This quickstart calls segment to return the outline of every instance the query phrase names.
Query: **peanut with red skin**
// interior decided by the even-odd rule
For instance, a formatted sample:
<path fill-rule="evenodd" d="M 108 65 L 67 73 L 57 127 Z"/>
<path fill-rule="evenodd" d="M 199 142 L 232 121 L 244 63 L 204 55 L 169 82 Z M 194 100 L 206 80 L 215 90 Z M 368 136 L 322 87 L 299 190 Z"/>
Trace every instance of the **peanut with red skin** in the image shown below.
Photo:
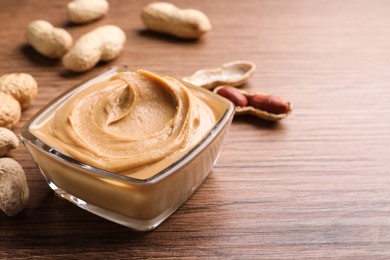
<path fill-rule="evenodd" d="M 238 91 L 233 87 L 221 87 L 216 93 L 224 97 L 229 100 L 236 106 L 244 107 L 248 105 L 248 100 L 246 96 L 240 92 Z"/>
<path fill-rule="evenodd" d="M 248 105 L 260 110 L 266 111 L 266 112 L 274 114 L 284 114 L 289 112 L 290 110 L 290 103 L 277 96 L 270 95 L 258 93 L 258 94 L 249 95 L 247 96 L 248 100 Z"/>
<path fill-rule="evenodd" d="M 247 115 L 245 114 L 253 115 L 264 120 L 271 121 L 277 121 L 282 119 L 286 117 L 290 114 L 292 110 L 292 106 L 290 102 L 283 99 L 279 97 L 263 93 L 253 93 L 243 90 L 232 87 L 230 86 L 225 85 L 217 87 L 212 91 L 219 95 L 224 97 L 232 102 L 236 106 L 235 113 L 238 115 Z"/>

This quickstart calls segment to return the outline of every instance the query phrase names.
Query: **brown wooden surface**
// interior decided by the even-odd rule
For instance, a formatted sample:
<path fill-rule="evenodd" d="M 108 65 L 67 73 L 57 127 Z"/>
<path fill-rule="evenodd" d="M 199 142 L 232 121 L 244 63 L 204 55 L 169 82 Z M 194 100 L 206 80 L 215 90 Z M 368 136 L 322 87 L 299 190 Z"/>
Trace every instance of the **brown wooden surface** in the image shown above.
<path fill-rule="evenodd" d="M 145 31 L 139 17 L 140 10 L 148 1 L 110 0 L 111 10 L 105 19 L 82 26 L 73 26 L 68 23 L 66 12 L 66 1 L 24 0 L 0 0 L 0 74 L 15 72 L 30 72 L 39 82 L 39 94 L 32 106 L 25 111 L 16 131 L 35 113 L 50 100 L 73 85 L 112 65 L 125 64 L 179 77 L 188 75 L 200 68 L 214 67 L 231 60 L 247 59 L 257 63 L 257 70 L 245 88 L 279 95 L 291 100 L 295 106 L 291 116 L 278 124 L 266 123 L 249 116 L 235 119 L 219 160 L 213 172 L 201 187 L 182 207 L 153 232 L 138 233 L 91 214 L 55 196 L 46 183 L 22 145 L 9 154 L 25 168 L 31 193 L 29 206 L 18 216 L 11 218 L 0 213 L 0 258 L 54 257 L 73 258 L 151 258 L 155 257 L 271 259 L 333 257 L 358 259 L 390 258 L 390 14 L 390 1 L 350 0 L 314 0 L 264 1 L 260 0 L 172 1 L 183 7 L 199 8 L 207 13 L 214 28 L 199 41 L 183 41 Z M 73 74 L 66 71 L 58 61 L 44 58 L 27 45 L 24 36 L 28 23 L 36 19 L 45 19 L 57 26 L 64 27 L 76 38 L 102 24 L 116 24 L 125 30 L 128 38 L 125 48 L 119 58 L 83 74 Z"/>

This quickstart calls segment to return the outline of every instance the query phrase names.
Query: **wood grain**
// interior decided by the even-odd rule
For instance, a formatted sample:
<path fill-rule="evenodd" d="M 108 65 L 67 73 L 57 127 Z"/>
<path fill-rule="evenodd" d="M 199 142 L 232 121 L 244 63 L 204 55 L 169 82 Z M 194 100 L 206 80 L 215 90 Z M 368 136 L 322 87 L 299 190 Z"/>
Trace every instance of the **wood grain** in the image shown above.
<path fill-rule="evenodd" d="M 33 162 L 21 145 L 9 155 L 21 163 L 26 172 L 31 194 L 29 207 L 13 219 L 0 214 L 0 258 L 132 258 L 195 258 L 290 259 L 317 258 L 390 259 L 390 87 L 390 17 L 388 13 L 390 2 L 385 0 L 333 0 L 298 0 L 282 1 L 262 0 L 170 1 L 180 6 L 197 8 L 207 12 L 213 26 L 213 30 L 198 41 L 183 41 L 145 31 L 139 16 L 140 10 L 148 1 L 130 1 L 110 0 L 111 10 L 105 19 L 83 26 L 74 26 L 68 23 L 66 15 L 66 1 L 20 0 L 1 0 L 0 5 L 0 74 L 15 72 L 30 72 L 37 80 L 40 86 L 38 98 L 25 112 L 15 132 L 35 113 L 50 100 L 73 85 L 112 65 L 125 64 L 179 77 L 188 75 L 200 68 L 220 66 L 224 62 L 241 59 L 251 60 L 257 64 L 257 70 L 245 88 L 252 91 L 261 91 L 285 97 L 293 102 L 294 110 L 290 117 L 278 124 L 266 123 L 249 116 L 242 116 L 235 119 L 219 160 L 213 172 L 197 192 L 175 213 L 154 231 L 146 233 L 135 232 L 90 214 L 55 196 L 49 188 Z M 124 51 L 117 60 L 99 66 L 89 73 L 73 74 L 66 71 L 57 60 L 44 59 L 25 43 L 24 33 L 28 23 L 36 19 L 46 19 L 55 25 L 65 28 L 76 38 L 102 24 L 116 24 L 125 30 L 128 38 Z"/>

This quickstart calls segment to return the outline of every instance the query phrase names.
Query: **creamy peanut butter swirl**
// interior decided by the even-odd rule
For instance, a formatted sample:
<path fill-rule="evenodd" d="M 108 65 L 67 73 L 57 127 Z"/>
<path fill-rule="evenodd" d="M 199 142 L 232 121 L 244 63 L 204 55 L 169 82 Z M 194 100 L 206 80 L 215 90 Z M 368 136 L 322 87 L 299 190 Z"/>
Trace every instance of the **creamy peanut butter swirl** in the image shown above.
<path fill-rule="evenodd" d="M 136 72 L 121 72 L 106 81 L 100 82 L 77 93 L 63 103 L 49 119 L 33 131 L 41 139 L 56 148 L 83 162 L 108 171 L 123 173 L 131 173 L 157 163 L 162 167 L 170 164 L 198 142 L 215 125 L 217 113 L 208 102 L 207 97 L 201 93 L 194 92 L 175 79 L 168 77 L 162 77 L 144 70 L 140 70 Z"/>

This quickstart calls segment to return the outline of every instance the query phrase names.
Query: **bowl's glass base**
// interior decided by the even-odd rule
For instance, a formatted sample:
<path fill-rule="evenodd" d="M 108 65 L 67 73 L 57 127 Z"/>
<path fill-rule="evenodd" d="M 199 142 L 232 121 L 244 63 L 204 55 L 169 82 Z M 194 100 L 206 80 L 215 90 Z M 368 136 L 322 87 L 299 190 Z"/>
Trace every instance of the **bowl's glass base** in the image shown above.
<path fill-rule="evenodd" d="M 119 224 L 130 228 L 139 231 L 149 231 L 155 228 L 160 224 L 174 212 L 178 207 L 171 208 L 167 210 L 161 214 L 157 217 L 151 220 L 140 220 L 131 218 L 103 209 L 85 201 L 78 198 L 68 193 L 60 188 L 55 184 L 48 179 L 48 184 L 52 190 L 54 190 L 57 195 L 67 200 L 81 208 L 99 216 Z"/>

